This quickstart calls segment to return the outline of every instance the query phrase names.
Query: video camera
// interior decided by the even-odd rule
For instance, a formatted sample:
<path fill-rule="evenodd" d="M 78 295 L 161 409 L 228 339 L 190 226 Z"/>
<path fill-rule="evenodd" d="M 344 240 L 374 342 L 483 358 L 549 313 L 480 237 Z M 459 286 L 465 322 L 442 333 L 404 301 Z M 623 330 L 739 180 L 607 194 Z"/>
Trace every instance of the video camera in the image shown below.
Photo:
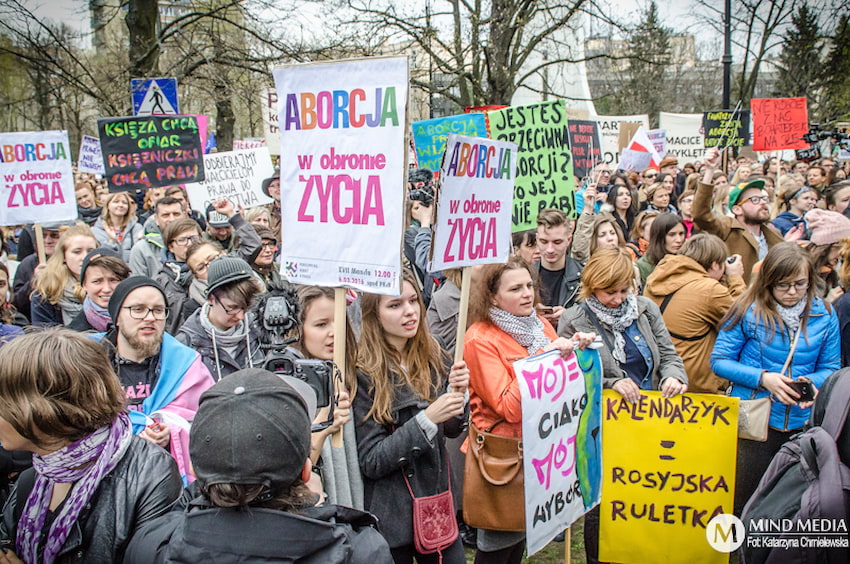
<path fill-rule="evenodd" d="M 831 139 L 837 144 L 846 149 L 850 149 L 850 134 L 840 131 L 824 131 L 821 125 L 816 123 L 810 123 L 810 128 L 808 132 L 802 136 L 803 140 L 810 144 L 814 144 L 827 139 Z"/>
<path fill-rule="evenodd" d="M 433 203 L 434 197 L 433 181 L 434 173 L 428 169 L 420 168 L 409 172 L 408 177 L 408 182 L 413 185 L 409 194 L 410 201 L 420 201 L 424 206 L 429 206 Z"/>
<path fill-rule="evenodd" d="M 263 368 L 276 374 L 295 377 L 309 384 L 316 393 L 317 407 L 330 407 L 328 419 L 322 423 L 313 425 L 313 431 L 321 430 L 330 426 L 333 421 L 333 413 L 335 392 L 333 379 L 342 377 L 333 362 L 314 359 L 304 359 L 300 352 L 289 346 L 296 340 L 285 336 L 296 326 L 300 308 L 297 296 L 292 288 L 285 282 L 269 282 L 268 292 L 260 297 L 254 322 L 260 336 L 260 347 L 267 352 Z"/>

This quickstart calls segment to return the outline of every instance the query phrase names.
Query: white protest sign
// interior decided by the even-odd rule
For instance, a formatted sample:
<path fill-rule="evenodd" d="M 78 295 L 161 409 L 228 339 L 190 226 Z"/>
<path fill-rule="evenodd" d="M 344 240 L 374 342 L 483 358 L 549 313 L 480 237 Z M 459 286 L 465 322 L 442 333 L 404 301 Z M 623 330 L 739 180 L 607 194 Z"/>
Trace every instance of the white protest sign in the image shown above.
<path fill-rule="evenodd" d="M 599 503 L 601 496 L 601 365 L 597 351 L 579 351 L 564 360 L 557 349 L 514 362 L 513 366 L 519 386 L 522 404 L 522 438 L 527 549 L 529 556 L 543 547 L 558 534 Z"/>
<path fill-rule="evenodd" d="M 344 286 L 367 292 L 398 295 L 401 289 L 401 244 L 404 226 L 404 194 L 407 172 L 407 146 L 406 142 L 409 71 L 407 57 L 387 57 L 291 65 L 275 70 L 274 75 L 278 96 L 281 159 L 280 172 L 282 211 L 282 274 L 293 283 L 336 287 Z"/>
<path fill-rule="evenodd" d="M 628 149 L 623 149 L 620 156 L 620 160 L 617 166 L 617 170 L 634 171 L 642 171 L 649 167 L 652 160 L 652 153 Z"/>
<path fill-rule="evenodd" d="M 262 192 L 262 181 L 272 176 L 274 171 L 268 149 L 264 147 L 251 149 L 207 154 L 203 155 L 205 174 L 205 181 L 185 185 L 192 208 L 203 212 L 211 202 L 221 198 L 227 198 L 237 210 L 240 205 L 245 209 L 274 202 Z"/>
<path fill-rule="evenodd" d="M 599 130 L 602 141 L 603 162 L 612 165 L 619 160 L 619 144 L 620 122 L 624 122 L 641 123 L 645 128 L 649 127 L 649 122 L 648 115 L 644 114 L 642 115 L 620 116 L 595 116 L 591 118 L 599 124 Z"/>
<path fill-rule="evenodd" d="M 441 172 L 442 183 L 439 190 L 431 266 L 431 271 L 483 264 L 506 263 L 510 255 L 511 215 L 516 165 L 517 145 L 513 143 L 449 134 Z"/>
<path fill-rule="evenodd" d="M 0 191 L 0 225 L 15 225 L 42 222 L 52 222 L 74 220 L 77 216 L 71 155 L 67 131 L 52 130 L 35 132 L 0 133 L 0 171 L 3 181 Z"/>
<path fill-rule="evenodd" d="M 702 159 L 705 153 L 703 128 L 703 114 L 684 114 L 660 112 L 660 127 L 667 131 L 667 156 L 676 157 L 682 165 L 684 161 Z"/>
<path fill-rule="evenodd" d="M 662 129 L 653 129 L 647 131 L 647 135 L 652 143 L 656 151 L 662 158 L 666 156 L 667 149 L 666 130 Z"/>
<path fill-rule="evenodd" d="M 261 93 L 261 106 L 262 110 L 264 134 L 266 140 L 266 144 L 271 155 L 280 155 L 280 131 L 278 123 L 279 115 L 277 102 L 278 98 L 277 91 L 273 88 L 268 88 Z"/>
<path fill-rule="evenodd" d="M 104 175 L 104 165 L 99 138 L 85 135 L 83 135 L 81 142 L 77 164 L 77 171 L 80 172 L 99 175 Z"/>

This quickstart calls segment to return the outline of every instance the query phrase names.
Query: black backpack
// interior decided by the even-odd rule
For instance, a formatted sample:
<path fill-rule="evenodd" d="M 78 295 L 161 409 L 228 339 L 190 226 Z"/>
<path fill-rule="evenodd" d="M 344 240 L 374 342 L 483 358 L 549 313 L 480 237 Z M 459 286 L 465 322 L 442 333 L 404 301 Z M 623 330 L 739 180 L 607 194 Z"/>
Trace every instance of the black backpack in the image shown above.
<path fill-rule="evenodd" d="M 826 381 L 813 406 L 808 429 L 785 443 L 774 457 L 754 493 L 744 508 L 742 519 L 748 537 L 741 549 L 742 562 L 746 564 L 773 563 L 812 563 L 845 564 L 850 561 L 850 549 L 846 548 L 848 519 L 850 514 L 850 435 L 848 416 L 850 409 L 850 367 L 836 372 Z M 815 532 L 802 535 L 787 535 L 782 519 L 796 524 L 798 519 L 810 524 L 810 520 L 830 519 L 832 524 L 843 520 L 844 528 L 827 535 Z M 830 548 L 805 545 L 802 539 L 815 537 L 834 540 L 838 546 Z M 789 547 L 764 546 L 767 538 L 789 539 Z"/>

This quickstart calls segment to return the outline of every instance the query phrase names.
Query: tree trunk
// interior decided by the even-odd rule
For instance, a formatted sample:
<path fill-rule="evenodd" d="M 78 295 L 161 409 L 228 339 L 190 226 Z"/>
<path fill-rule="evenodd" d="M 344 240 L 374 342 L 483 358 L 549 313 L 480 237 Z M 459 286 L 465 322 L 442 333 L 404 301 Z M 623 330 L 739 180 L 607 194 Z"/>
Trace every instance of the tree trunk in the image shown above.
<path fill-rule="evenodd" d="M 159 60 L 160 50 L 157 40 L 157 31 L 159 18 L 158 5 L 158 0 L 129 0 L 128 11 L 125 20 L 129 33 L 129 66 L 131 78 L 139 78 L 154 77 L 159 74 Z"/>
<path fill-rule="evenodd" d="M 220 82 L 215 86 L 216 108 L 216 144 L 219 152 L 228 151 L 232 151 L 234 136 L 235 116 L 227 85 Z"/>

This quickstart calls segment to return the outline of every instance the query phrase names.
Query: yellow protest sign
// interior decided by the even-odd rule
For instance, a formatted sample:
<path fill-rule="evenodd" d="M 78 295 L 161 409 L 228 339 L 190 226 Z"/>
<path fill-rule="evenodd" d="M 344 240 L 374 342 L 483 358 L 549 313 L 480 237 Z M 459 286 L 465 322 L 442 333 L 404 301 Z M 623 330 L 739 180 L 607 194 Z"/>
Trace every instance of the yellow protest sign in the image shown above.
<path fill-rule="evenodd" d="M 653 563 L 718 564 L 728 562 L 728 554 L 715 551 L 709 544 L 706 535 L 706 526 L 714 515 L 733 512 L 737 440 L 738 399 L 708 394 L 687 394 L 665 399 L 659 392 L 643 392 L 639 403 L 631 404 L 614 390 L 604 390 L 602 404 L 602 438 L 603 468 L 599 555 L 599 561 L 634 564 Z"/>

